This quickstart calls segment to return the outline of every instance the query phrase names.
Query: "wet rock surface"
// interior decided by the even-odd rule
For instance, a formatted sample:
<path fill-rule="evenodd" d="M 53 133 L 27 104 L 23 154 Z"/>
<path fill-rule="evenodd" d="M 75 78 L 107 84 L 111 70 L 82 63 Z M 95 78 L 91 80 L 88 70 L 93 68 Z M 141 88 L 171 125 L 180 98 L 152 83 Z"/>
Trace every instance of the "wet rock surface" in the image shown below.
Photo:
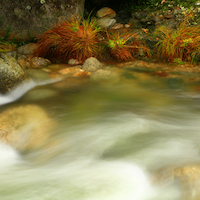
<path fill-rule="evenodd" d="M 167 168 L 161 169 L 154 174 L 152 178 L 154 184 L 164 184 L 168 182 L 176 182 L 179 186 L 181 190 L 182 194 L 182 199 L 185 200 L 196 200 L 200 198 L 200 193 L 199 189 L 200 181 L 200 164 L 190 164 L 192 165 L 188 165 L 181 167 L 172 167 L 172 166 Z"/>
<path fill-rule="evenodd" d="M 0 84 L 0 93 L 4 93 L 9 91 L 13 88 L 27 79 L 28 79 L 28 77 L 26 73 L 18 63 L 13 57 L 8 55 L 4 53 L 1 53 L 0 56 L 0 77 L 1 75 Z"/>

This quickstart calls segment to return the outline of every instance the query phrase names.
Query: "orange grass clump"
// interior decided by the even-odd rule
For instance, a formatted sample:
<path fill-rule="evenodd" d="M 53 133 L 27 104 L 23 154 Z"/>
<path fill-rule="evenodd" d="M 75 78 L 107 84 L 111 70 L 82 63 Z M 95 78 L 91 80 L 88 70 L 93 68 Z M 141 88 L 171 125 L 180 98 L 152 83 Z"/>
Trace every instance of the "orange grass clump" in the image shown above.
<path fill-rule="evenodd" d="M 176 30 L 172 30 L 171 28 L 164 26 L 162 26 L 155 30 L 155 34 L 158 34 L 159 40 L 157 44 L 156 45 L 155 50 L 157 57 L 162 58 L 172 63 L 176 61 L 178 59 L 182 61 L 188 61 L 192 63 L 193 63 L 199 54 L 200 50 L 200 25 L 188 27 L 185 21 L 180 24 L 180 28 Z"/>
<path fill-rule="evenodd" d="M 106 42 L 110 53 L 113 58 L 119 61 L 126 61 L 133 60 L 135 55 L 141 50 L 146 53 L 148 54 L 148 50 L 146 46 L 140 40 L 136 38 L 137 34 L 131 33 L 124 33 L 120 34 L 120 33 L 115 32 L 113 33 L 107 33 L 107 40 Z"/>
<path fill-rule="evenodd" d="M 43 33 L 38 39 L 39 46 L 34 52 L 33 56 L 45 57 L 49 55 L 53 56 L 60 60 L 65 61 L 68 59 L 73 58 L 78 60 L 82 62 L 86 59 L 91 56 L 96 57 L 100 54 L 101 48 L 98 41 L 97 36 L 100 30 L 100 29 L 97 25 L 95 20 L 80 20 L 76 18 L 72 18 L 71 20 L 62 22 L 63 23 L 58 24 L 50 30 Z"/>

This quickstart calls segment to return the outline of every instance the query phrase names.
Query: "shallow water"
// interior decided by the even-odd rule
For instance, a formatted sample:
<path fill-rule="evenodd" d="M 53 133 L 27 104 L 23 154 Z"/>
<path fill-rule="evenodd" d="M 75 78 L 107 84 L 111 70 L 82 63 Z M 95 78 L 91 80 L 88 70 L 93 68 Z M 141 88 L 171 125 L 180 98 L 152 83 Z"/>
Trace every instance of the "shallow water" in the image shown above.
<path fill-rule="evenodd" d="M 170 183 L 163 186 L 152 183 L 151 177 L 154 172 L 163 167 L 176 166 L 199 162 L 200 138 L 200 97 L 199 93 L 185 89 L 185 85 L 172 87 L 165 79 L 158 79 L 155 83 L 143 81 L 139 82 L 128 79 L 116 84 L 105 84 L 89 83 L 75 88 L 59 87 L 54 83 L 48 83 L 41 85 L 32 82 L 20 86 L 6 95 L 0 95 L 1 111 L 20 105 L 35 104 L 44 108 L 57 124 L 53 130 L 49 139 L 40 149 L 24 152 L 20 152 L 5 144 L 0 144 L 0 199 L 9 200 L 19 199 L 24 200 L 48 200 L 52 199 L 57 200 L 155 200 L 176 200 L 181 199 L 181 190 L 175 183 Z"/>

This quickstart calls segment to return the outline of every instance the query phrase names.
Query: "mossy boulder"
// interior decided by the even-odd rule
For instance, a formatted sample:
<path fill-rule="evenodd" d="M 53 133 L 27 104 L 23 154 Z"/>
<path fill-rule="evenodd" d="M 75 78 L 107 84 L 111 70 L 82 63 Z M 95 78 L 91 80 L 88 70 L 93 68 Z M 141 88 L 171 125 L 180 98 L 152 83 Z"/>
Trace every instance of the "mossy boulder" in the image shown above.
<path fill-rule="evenodd" d="M 25 80 L 29 78 L 28 77 L 26 73 L 18 63 L 15 58 L 11 57 L 13 56 L 8 55 L 5 53 L 1 53 L 0 56 L 0 93 L 5 93 L 20 83 L 21 83 Z"/>

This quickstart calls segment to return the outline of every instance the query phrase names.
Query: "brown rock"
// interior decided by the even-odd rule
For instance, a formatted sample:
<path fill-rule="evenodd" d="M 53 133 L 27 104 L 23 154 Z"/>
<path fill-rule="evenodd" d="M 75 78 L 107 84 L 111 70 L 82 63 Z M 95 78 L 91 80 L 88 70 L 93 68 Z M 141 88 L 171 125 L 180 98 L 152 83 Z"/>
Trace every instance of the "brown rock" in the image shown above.
<path fill-rule="evenodd" d="M 112 29 L 116 29 L 123 28 L 123 24 L 119 23 L 115 23 L 111 28 Z"/>
<path fill-rule="evenodd" d="M 181 199 L 188 200 L 196 200 L 200 199 L 200 193 L 199 189 L 200 179 L 200 164 L 192 164 L 194 165 L 189 165 L 181 167 L 170 167 L 162 169 L 156 172 L 153 176 L 153 182 L 160 185 L 161 184 L 164 182 L 169 181 L 175 181 L 180 184 L 178 185 L 180 186 L 183 198 Z"/>
<path fill-rule="evenodd" d="M 99 10 L 97 12 L 96 16 L 100 18 L 104 17 L 113 18 L 116 16 L 116 12 L 112 9 L 108 7 L 104 7 Z"/>
<path fill-rule="evenodd" d="M 73 67 L 68 67 L 64 69 L 60 70 L 59 71 L 60 74 L 66 75 L 70 75 L 81 72 L 84 72 L 84 70 L 79 67 L 75 66 Z"/>
<path fill-rule="evenodd" d="M 52 64 L 50 63 L 52 62 L 47 59 L 39 57 L 35 57 L 31 59 L 29 63 L 29 68 L 40 68 L 48 66 L 46 65 Z"/>
<path fill-rule="evenodd" d="M 85 72 L 76 72 L 75 75 L 74 73 L 72 77 L 82 77 L 80 78 L 89 77 L 91 74 L 91 72 L 83 71 Z"/>
<path fill-rule="evenodd" d="M 54 122 L 47 114 L 42 108 L 36 105 L 26 105 L 24 106 L 20 106 L 8 109 L 1 113 L 0 114 L 0 139 L 1 141 L 10 145 L 14 147 L 19 150 L 25 150 L 33 148 L 38 148 L 45 144 L 46 143 L 48 139 L 50 134 L 50 130 L 54 127 L 55 123 Z"/>
<path fill-rule="evenodd" d="M 29 68 L 28 67 L 28 62 L 26 60 L 22 59 L 23 60 L 17 60 L 17 61 L 23 69 Z"/>
<path fill-rule="evenodd" d="M 17 52 L 18 54 L 27 55 L 31 55 L 38 46 L 38 44 L 34 43 L 28 43 L 30 44 L 26 44 L 17 48 Z"/>

